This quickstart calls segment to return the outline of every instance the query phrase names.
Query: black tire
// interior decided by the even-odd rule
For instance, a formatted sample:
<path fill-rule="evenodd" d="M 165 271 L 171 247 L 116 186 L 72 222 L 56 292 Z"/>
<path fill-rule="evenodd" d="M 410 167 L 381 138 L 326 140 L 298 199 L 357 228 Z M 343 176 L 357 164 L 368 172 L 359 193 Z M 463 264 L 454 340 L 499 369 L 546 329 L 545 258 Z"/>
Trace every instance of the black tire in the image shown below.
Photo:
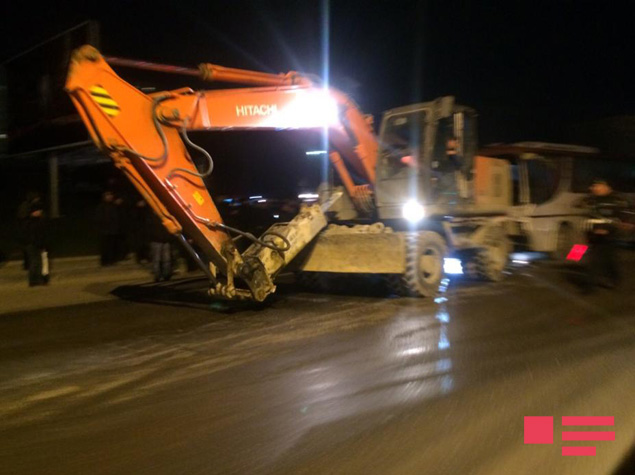
<path fill-rule="evenodd" d="M 443 269 L 444 259 L 447 253 L 447 247 L 444 239 L 439 233 L 428 231 L 409 234 L 406 238 L 406 268 L 401 280 L 406 294 L 415 297 L 434 297 L 438 292 L 439 286 L 443 276 Z"/>
<path fill-rule="evenodd" d="M 477 250 L 471 263 L 474 271 L 480 279 L 490 281 L 500 281 L 504 276 L 503 272 L 507 265 L 511 248 L 511 242 L 502 227 L 492 227 L 487 234 L 484 247 Z"/>

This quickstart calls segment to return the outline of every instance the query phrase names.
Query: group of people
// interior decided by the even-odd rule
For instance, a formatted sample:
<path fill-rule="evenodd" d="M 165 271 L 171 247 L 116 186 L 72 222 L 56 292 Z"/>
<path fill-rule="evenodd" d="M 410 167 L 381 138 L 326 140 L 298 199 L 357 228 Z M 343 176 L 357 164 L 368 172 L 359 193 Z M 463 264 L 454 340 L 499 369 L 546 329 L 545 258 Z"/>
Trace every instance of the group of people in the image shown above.
<path fill-rule="evenodd" d="M 172 237 L 141 197 L 132 201 L 109 190 L 104 192 L 95 212 L 95 228 L 99 236 L 100 264 L 106 268 L 126 259 L 131 251 L 137 263 L 151 263 L 155 282 L 169 280 L 173 274 L 173 256 Z M 50 243 L 48 222 L 41 194 L 37 192 L 29 192 L 17 209 L 18 237 L 22 246 L 23 256 L 23 268 L 27 270 L 29 287 L 49 284 L 49 261 Z"/>
<path fill-rule="evenodd" d="M 126 259 L 131 249 L 134 254 L 137 263 L 151 262 L 155 281 L 169 280 L 173 274 L 171 236 L 163 226 L 158 217 L 149 209 L 145 200 L 141 198 L 136 199 L 132 204 L 123 197 L 116 195 L 113 191 L 107 190 L 103 194 L 95 214 L 96 224 L 100 237 L 100 261 L 102 266 L 111 266 L 122 260 Z"/>

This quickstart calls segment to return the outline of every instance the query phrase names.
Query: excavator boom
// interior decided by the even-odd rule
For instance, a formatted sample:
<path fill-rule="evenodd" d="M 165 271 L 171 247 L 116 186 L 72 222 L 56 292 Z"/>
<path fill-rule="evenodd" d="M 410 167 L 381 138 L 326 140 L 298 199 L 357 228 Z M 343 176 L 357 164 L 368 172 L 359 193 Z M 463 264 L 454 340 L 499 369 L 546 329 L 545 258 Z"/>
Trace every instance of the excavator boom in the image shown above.
<path fill-rule="evenodd" d="M 111 157 L 117 167 L 121 169 L 142 194 L 167 229 L 187 245 L 184 235 L 195 242 L 210 265 L 202 265 L 212 283 L 212 293 L 230 298 L 250 298 L 261 300 L 276 289 L 273 280 L 279 271 L 326 226 L 326 218 L 320 206 L 307 207 L 289 224 L 274 227 L 258 238 L 225 225 L 203 180 L 213 169 L 213 163 L 208 153 L 192 143 L 187 136 L 188 130 L 229 130 L 309 128 L 328 129 L 332 152 L 329 156 L 353 200 L 374 183 L 377 143 L 370 123 L 349 98 L 340 92 L 315 86 L 307 79 L 295 73 L 276 75 L 203 64 L 199 70 L 203 79 L 255 85 L 260 87 L 207 91 L 194 91 L 188 88 L 146 95 L 119 77 L 95 48 L 84 46 L 73 53 L 66 88 L 97 146 Z M 242 256 L 235 247 L 231 234 L 247 237 L 254 242 Z M 207 169 L 200 171 L 191 158 L 186 143 L 208 159 Z M 234 284 L 235 277 L 246 283 L 249 290 L 239 289 Z M 192 75 L 192 69 L 178 68 L 170 72 Z M 349 166 L 363 182 L 358 184 L 350 177 Z M 160 70 L 162 66 L 144 62 L 146 69 Z M 217 271 L 226 277 L 220 281 Z M 114 59 L 120 64 L 126 60 Z"/>
<path fill-rule="evenodd" d="M 319 88 L 309 79 L 293 71 L 283 74 L 274 74 L 227 67 L 204 62 L 196 69 L 111 57 L 106 57 L 106 62 L 111 65 L 188 76 L 194 76 L 206 81 L 231 83 L 261 87 L 250 89 L 206 91 L 198 94 L 197 103 L 204 108 L 196 112 L 198 120 L 193 120 L 188 124 L 188 128 L 203 129 L 272 128 L 276 129 L 293 128 L 329 127 L 331 134 L 330 141 L 338 147 L 331 153 L 330 158 L 349 194 L 355 196 L 366 187 L 356 187 L 342 159 L 372 186 L 375 181 L 375 169 L 377 153 L 377 141 L 372 128 L 372 117 L 364 115 L 350 98 L 336 90 Z M 292 91 L 311 91 L 309 94 L 300 92 L 301 99 L 290 102 Z M 174 93 L 180 96 L 192 95 L 193 91 L 187 88 Z M 288 108 L 279 107 L 278 101 L 290 103 Z M 200 102 L 201 94 L 205 96 L 210 104 Z M 285 102 L 285 86 L 297 86 L 286 88 L 287 97 Z M 177 105 L 181 114 L 185 111 L 179 109 L 184 105 Z M 266 117 L 270 120 L 257 120 Z M 213 115 L 214 121 L 209 120 Z"/>

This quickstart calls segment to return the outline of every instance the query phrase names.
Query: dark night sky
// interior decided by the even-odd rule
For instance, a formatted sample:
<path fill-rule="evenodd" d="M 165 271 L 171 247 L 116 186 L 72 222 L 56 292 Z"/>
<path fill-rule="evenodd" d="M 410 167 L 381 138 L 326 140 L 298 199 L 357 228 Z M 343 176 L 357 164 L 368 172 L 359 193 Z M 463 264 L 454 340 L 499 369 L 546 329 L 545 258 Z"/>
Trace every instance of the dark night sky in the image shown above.
<path fill-rule="evenodd" d="M 635 2 L 597 1 L 359 1 L 339 0 L 330 4 L 330 82 L 352 94 L 366 112 L 377 114 L 384 109 L 449 93 L 479 111 L 483 141 L 501 141 L 525 139 L 557 139 L 563 124 L 623 113 L 635 114 L 632 67 L 634 38 Z M 37 8 L 30 3 L 10 2 L 0 20 L 0 58 L 6 58 L 39 41 L 88 18 L 101 22 L 102 50 L 107 54 L 189 66 L 205 61 L 277 72 L 292 69 L 321 74 L 322 7 L 320 1 L 205 1 L 169 2 L 110 1 L 98 2 L 48 2 Z"/>

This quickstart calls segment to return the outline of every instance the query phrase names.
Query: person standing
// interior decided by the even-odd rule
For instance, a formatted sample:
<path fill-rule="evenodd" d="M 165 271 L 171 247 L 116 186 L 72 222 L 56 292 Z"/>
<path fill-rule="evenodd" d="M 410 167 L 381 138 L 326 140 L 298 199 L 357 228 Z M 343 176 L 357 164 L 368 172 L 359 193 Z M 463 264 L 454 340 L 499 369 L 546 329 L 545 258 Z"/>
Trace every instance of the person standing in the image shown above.
<path fill-rule="evenodd" d="M 23 270 L 29 270 L 27 243 L 27 231 L 26 229 L 30 211 L 35 204 L 41 202 L 41 195 L 37 192 L 29 191 L 26 196 L 25 200 L 20 204 L 16 213 L 18 222 L 18 237 L 23 253 Z"/>
<path fill-rule="evenodd" d="M 44 285 L 48 283 L 49 272 L 48 267 L 48 246 L 47 225 L 41 200 L 37 200 L 31 204 L 25 224 L 25 233 L 26 249 L 28 257 L 28 282 L 31 287 L 40 285 Z"/>
<path fill-rule="evenodd" d="M 96 222 L 100 238 L 100 261 L 102 266 L 109 266 L 114 264 L 117 259 L 117 241 L 120 231 L 120 220 L 119 211 L 114 202 L 115 198 L 114 193 L 110 191 L 105 191 L 102 196 L 102 201 L 98 206 L 96 212 Z"/>
<path fill-rule="evenodd" d="M 171 244 L 172 237 L 162 224 L 158 217 L 153 215 L 150 230 L 150 250 L 152 262 L 152 268 L 155 282 L 169 280 L 172 276 L 172 254 Z"/>
<path fill-rule="evenodd" d="M 115 263 L 126 259 L 129 251 L 128 234 L 129 224 L 129 211 L 126 199 L 120 195 L 115 195 L 114 204 L 117 211 L 118 218 L 118 231 L 115 240 Z"/>
<path fill-rule="evenodd" d="M 597 220 L 588 232 L 587 237 L 589 246 L 586 267 L 586 278 L 584 283 L 583 290 L 589 293 L 597 285 L 609 288 L 614 288 L 618 286 L 621 280 L 621 273 L 616 253 L 616 236 L 621 226 L 621 220 L 624 213 L 628 208 L 628 201 L 619 194 L 614 192 L 607 182 L 601 179 L 595 179 L 590 188 L 590 194 L 583 198 L 578 206 L 587 208 L 592 219 Z"/>
<path fill-rule="evenodd" d="M 139 198 L 136 202 L 132 211 L 132 218 L 131 235 L 133 250 L 135 254 L 135 259 L 138 264 L 149 261 L 149 228 L 151 224 L 152 215 L 152 211 L 148 209 L 145 199 Z"/>

